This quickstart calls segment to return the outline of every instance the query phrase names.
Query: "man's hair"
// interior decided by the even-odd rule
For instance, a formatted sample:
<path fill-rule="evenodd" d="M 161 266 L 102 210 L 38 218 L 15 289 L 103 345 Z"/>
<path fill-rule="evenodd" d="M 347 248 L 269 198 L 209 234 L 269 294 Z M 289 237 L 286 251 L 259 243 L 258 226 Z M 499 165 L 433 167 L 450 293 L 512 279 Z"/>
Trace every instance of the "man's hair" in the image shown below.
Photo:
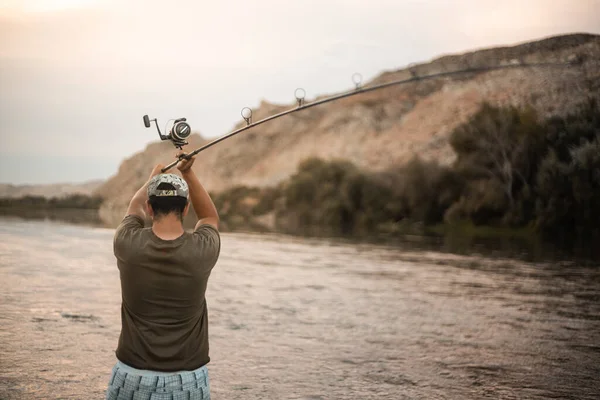
<path fill-rule="evenodd" d="M 187 204 L 187 199 L 179 196 L 149 196 L 149 203 L 156 217 L 159 217 L 174 213 L 182 220 L 183 218 L 183 212 Z M 162 182 L 158 185 L 157 190 L 175 190 L 176 188 L 171 184 Z"/>

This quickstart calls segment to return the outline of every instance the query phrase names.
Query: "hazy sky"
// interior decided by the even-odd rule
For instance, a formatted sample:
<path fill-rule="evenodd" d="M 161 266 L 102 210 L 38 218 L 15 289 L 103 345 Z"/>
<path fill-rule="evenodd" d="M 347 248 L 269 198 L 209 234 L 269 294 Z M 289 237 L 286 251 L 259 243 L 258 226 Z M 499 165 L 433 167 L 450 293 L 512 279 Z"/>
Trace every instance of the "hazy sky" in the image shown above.
<path fill-rule="evenodd" d="M 158 117 L 162 128 L 168 119 L 186 116 L 193 128 L 208 138 L 226 134 L 240 118 L 241 107 L 256 107 L 263 100 L 287 104 L 293 101 L 293 90 L 301 85 L 309 98 L 352 88 L 351 74 L 359 71 L 366 81 L 385 70 L 392 70 L 447 54 L 500 45 L 510 45 L 564 33 L 581 32 L 600 33 L 600 0 L 455 0 L 304 0 L 300 1 L 264 0 L 245 1 L 153 0 L 0 0 L 0 183 L 36 183 L 77 182 L 108 177 L 116 172 L 120 162 L 158 138 L 157 131 L 143 128 L 142 115 Z M 165 162 L 171 161 L 172 154 L 165 154 Z"/>

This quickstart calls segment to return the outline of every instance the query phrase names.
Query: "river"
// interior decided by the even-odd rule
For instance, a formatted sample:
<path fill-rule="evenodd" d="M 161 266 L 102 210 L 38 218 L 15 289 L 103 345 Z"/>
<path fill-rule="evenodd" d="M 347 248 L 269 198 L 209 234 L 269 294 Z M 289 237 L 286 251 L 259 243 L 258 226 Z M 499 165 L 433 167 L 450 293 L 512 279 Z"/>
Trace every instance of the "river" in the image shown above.
<path fill-rule="evenodd" d="M 389 246 L 273 235 L 222 233 L 222 253 L 210 279 L 207 294 L 210 329 L 210 378 L 213 399 L 567 399 L 596 399 L 600 397 L 600 265 L 568 261 L 534 262 L 487 254 L 456 254 L 406 243 Z M 112 366 L 120 327 L 120 290 L 118 273 L 112 251 L 112 229 L 50 222 L 0 218 L 0 399 L 102 399 Z"/>

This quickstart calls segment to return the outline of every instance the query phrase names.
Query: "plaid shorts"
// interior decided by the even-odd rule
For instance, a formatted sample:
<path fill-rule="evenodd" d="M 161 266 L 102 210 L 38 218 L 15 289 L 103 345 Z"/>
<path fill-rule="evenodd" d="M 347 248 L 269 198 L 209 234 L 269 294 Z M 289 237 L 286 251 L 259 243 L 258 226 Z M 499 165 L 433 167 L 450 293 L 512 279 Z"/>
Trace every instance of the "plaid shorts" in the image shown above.
<path fill-rule="evenodd" d="M 210 400 L 210 390 L 207 366 L 205 366 L 193 371 L 183 371 L 171 373 L 156 372 L 143 370 L 138 370 L 118 361 L 113 368 L 106 393 L 106 400 Z"/>

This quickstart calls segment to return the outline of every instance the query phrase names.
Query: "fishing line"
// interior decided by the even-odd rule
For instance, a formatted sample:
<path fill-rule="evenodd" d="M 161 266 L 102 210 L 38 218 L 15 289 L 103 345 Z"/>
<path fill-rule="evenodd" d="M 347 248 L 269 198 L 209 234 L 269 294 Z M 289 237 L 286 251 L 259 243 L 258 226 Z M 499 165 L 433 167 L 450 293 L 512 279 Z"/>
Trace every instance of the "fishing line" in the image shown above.
<path fill-rule="evenodd" d="M 179 161 L 190 158 L 211 147 L 248 129 L 287 115 L 293 113 L 341 99 L 398 85 L 426 80 L 463 74 L 471 74 L 506 69 L 553 67 L 567 67 L 579 64 L 583 61 L 577 59 L 559 63 L 525 63 L 521 62 L 495 66 L 481 67 L 472 67 L 460 70 L 444 72 L 419 76 L 414 67 L 408 67 L 411 78 L 398 80 L 366 87 L 362 86 L 362 75 L 358 73 L 353 74 L 352 78 L 355 88 L 346 92 L 309 103 L 305 102 L 306 91 L 302 88 L 297 88 L 294 93 L 297 107 L 289 109 L 254 122 L 252 122 L 252 110 L 249 106 L 242 108 L 241 115 L 247 125 L 222 136 L 204 145 L 189 153 L 179 155 L 177 159 L 162 169 L 163 173 L 176 166 Z M 171 140 L 176 147 L 181 149 L 188 144 L 185 140 L 191 133 L 191 129 L 185 118 L 177 119 L 166 136 L 162 134 L 155 119 L 150 120 L 146 114 L 143 118 L 146 127 L 151 127 L 150 121 L 155 122 L 161 140 Z"/>

